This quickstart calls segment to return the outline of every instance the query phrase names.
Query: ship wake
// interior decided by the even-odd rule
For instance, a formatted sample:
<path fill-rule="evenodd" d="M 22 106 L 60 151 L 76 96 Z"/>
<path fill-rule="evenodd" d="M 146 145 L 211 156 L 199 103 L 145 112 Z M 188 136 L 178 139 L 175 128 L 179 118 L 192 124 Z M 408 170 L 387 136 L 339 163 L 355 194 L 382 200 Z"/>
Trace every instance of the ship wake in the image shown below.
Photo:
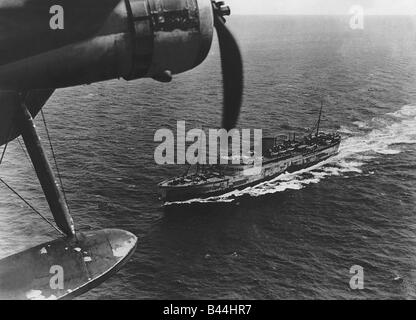
<path fill-rule="evenodd" d="M 201 203 L 231 203 L 242 197 L 256 197 L 293 190 L 300 190 L 312 184 L 316 184 L 325 179 L 335 176 L 345 178 L 375 174 L 366 165 L 370 164 L 373 159 L 401 154 L 404 145 L 416 144 L 416 106 L 403 106 L 399 111 L 365 121 L 356 122 L 347 127 L 343 126 L 339 131 L 343 138 L 338 155 L 307 169 L 292 173 L 286 173 L 274 179 L 246 189 L 235 191 L 219 196 L 201 199 L 201 198 L 178 202 L 169 202 L 164 205 L 179 205 Z"/>

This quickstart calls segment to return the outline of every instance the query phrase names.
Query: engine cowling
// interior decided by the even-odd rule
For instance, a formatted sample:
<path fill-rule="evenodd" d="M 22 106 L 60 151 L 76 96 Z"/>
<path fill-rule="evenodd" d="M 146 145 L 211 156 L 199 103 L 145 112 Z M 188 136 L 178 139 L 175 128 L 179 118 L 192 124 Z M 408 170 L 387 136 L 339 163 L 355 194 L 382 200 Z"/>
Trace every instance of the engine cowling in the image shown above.
<path fill-rule="evenodd" d="M 211 46 L 213 31 L 213 18 L 211 2 L 207 0 L 127 0 L 127 7 L 129 28 L 134 44 L 132 45 L 133 63 L 130 74 L 123 77 L 129 80 L 148 76 L 163 81 L 168 80 L 170 74 L 177 74 L 191 69 L 200 64 L 206 57 Z"/>

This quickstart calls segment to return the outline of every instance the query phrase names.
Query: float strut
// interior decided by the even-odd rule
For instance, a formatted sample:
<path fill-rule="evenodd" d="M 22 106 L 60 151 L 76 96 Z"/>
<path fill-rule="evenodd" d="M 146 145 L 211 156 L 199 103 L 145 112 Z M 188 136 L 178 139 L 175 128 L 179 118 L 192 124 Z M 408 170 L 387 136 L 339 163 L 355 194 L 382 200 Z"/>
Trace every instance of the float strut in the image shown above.
<path fill-rule="evenodd" d="M 68 236 L 74 236 L 75 234 L 74 225 L 62 192 L 56 179 L 41 143 L 40 139 L 37 133 L 35 124 L 29 111 L 24 102 L 24 98 L 19 102 L 20 107 L 18 111 L 17 122 L 29 155 L 34 167 L 39 180 L 53 216 L 58 228 Z"/>

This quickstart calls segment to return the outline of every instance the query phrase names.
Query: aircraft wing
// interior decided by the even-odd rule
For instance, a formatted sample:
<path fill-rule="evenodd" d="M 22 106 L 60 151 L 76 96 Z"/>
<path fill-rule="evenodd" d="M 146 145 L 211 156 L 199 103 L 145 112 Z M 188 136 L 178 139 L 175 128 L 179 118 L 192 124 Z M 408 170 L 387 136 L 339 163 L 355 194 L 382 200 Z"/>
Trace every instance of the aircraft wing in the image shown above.
<path fill-rule="evenodd" d="M 86 39 L 99 32 L 106 20 L 120 0 L 62 0 L 58 1 L 42 0 L 0 0 L 0 66 L 4 65 L 30 57 L 76 42 Z M 64 29 L 57 31 L 51 29 L 49 23 L 52 16 L 50 9 L 54 4 L 58 4 L 64 8 L 65 18 L 65 22 Z"/>
<path fill-rule="evenodd" d="M 17 92 L 13 91 L 2 91 L 0 88 L 0 146 L 1 146 L 13 140 L 20 135 L 15 122 L 16 111 L 19 106 L 19 97 Z M 54 92 L 54 89 L 43 89 L 41 90 L 33 90 L 28 92 L 25 99 L 25 103 L 34 118 L 36 116 Z"/>

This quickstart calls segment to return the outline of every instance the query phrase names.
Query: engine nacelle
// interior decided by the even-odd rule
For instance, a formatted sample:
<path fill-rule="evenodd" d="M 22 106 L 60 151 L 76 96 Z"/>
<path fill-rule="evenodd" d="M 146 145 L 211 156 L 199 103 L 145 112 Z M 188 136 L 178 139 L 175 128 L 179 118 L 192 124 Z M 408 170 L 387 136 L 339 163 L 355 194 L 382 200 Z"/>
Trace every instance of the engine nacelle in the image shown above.
<path fill-rule="evenodd" d="M 191 69 L 200 64 L 206 57 L 210 49 L 213 35 L 213 17 L 211 0 L 128 0 L 127 5 L 129 28 L 134 44 L 132 45 L 133 63 L 130 74 L 124 76 L 126 80 L 144 77 L 152 77 L 163 81 L 168 80 L 169 74 L 177 74 Z"/>
<path fill-rule="evenodd" d="M 10 48 L 10 50 L 24 50 L 17 55 L 19 59 L 15 61 L 7 61 L 4 65 L 0 59 L 0 88 L 19 90 L 45 88 L 59 88 L 85 84 L 119 78 L 130 80 L 149 77 L 161 81 L 170 81 L 171 75 L 187 71 L 197 66 L 206 58 L 211 46 L 213 35 L 213 12 L 211 0 L 120 0 L 111 10 L 109 15 L 100 21 L 95 21 L 91 11 L 91 22 L 102 27 L 92 32 L 87 26 L 88 21 L 82 20 L 85 25 L 76 25 L 76 16 L 65 16 L 66 20 L 64 34 L 69 40 L 63 39 L 56 47 L 52 47 L 53 41 L 61 31 L 57 30 L 28 30 L 33 41 L 37 41 L 36 36 L 43 37 L 42 41 L 48 44 L 43 51 L 34 53 L 28 49 Z M 35 0 L 22 0 L 17 12 L 22 16 L 27 16 L 38 25 L 48 27 L 47 21 L 43 24 L 44 14 L 38 17 L 37 13 L 43 11 L 38 7 L 44 5 L 43 0 L 37 0 L 37 10 L 33 12 L 33 5 L 24 6 Z M 65 0 L 55 0 L 54 3 L 70 6 L 72 2 Z M 83 0 L 91 7 L 94 1 L 98 7 L 102 0 Z M 7 41 L 0 44 L 4 48 L 8 48 Z M 89 33 L 80 34 L 79 30 L 88 30 Z M 76 34 L 78 38 L 75 42 L 72 34 Z M 19 39 L 13 39 L 14 44 Z"/>

